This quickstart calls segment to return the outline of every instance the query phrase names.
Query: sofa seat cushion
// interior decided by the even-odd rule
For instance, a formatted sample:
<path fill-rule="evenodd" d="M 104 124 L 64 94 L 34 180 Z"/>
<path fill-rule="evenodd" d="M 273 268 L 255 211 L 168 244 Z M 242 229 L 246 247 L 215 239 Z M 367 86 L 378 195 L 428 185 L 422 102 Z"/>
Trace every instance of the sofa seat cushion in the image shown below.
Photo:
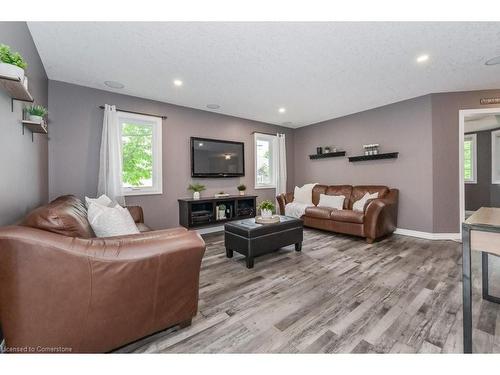
<path fill-rule="evenodd" d="M 95 237 L 87 217 L 87 211 L 85 206 L 77 197 L 70 195 L 66 195 L 58 198 L 49 203 L 34 210 L 27 215 L 21 224 L 27 226 L 59 234 L 70 237 L 87 238 Z"/>
<path fill-rule="evenodd" d="M 354 223 L 363 224 L 364 220 L 364 213 L 350 210 L 332 210 L 330 217 L 332 220 L 336 221 Z"/>
<path fill-rule="evenodd" d="M 331 213 L 334 211 L 338 211 L 334 209 L 329 207 L 308 207 L 305 211 L 305 216 L 320 219 L 328 219 L 328 221 L 331 217 Z"/>

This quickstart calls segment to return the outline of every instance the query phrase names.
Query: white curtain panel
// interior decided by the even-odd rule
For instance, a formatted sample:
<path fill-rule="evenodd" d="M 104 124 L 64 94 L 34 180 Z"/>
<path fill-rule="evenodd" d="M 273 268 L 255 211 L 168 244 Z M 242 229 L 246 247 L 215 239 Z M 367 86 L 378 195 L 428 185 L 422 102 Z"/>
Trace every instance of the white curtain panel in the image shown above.
<path fill-rule="evenodd" d="M 125 201 L 122 190 L 121 183 L 122 164 L 120 131 L 117 112 L 115 106 L 111 106 L 106 104 L 104 110 L 101 144 L 100 149 L 100 159 L 98 183 L 98 196 L 105 194 L 112 200 L 124 207 Z"/>
<path fill-rule="evenodd" d="M 276 157 L 276 169 L 277 173 L 276 180 L 276 195 L 286 192 L 287 176 L 286 146 L 285 134 L 279 134 L 278 132 L 276 140 L 276 150 L 277 148 Z"/>

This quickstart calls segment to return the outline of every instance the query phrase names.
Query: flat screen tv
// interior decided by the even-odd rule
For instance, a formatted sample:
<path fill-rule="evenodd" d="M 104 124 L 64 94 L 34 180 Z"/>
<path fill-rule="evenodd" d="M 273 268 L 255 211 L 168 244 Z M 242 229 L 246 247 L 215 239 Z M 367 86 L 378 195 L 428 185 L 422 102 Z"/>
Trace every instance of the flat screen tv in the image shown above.
<path fill-rule="evenodd" d="M 210 139 L 204 138 L 191 137 L 191 177 L 239 177 L 245 175 L 244 162 L 244 143 L 231 141 Z"/>

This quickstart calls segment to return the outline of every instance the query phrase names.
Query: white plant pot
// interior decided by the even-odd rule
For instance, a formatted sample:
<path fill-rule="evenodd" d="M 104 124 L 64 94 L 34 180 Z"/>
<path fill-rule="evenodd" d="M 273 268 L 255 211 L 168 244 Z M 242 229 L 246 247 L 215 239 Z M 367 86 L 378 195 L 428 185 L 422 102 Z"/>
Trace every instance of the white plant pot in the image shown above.
<path fill-rule="evenodd" d="M 36 123 L 42 123 L 43 119 L 43 117 L 41 116 L 33 115 L 29 115 L 29 120 Z"/>
<path fill-rule="evenodd" d="M 200 198 L 200 192 L 193 192 L 193 199 L 195 200 L 199 200 Z"/>
<path fill-rule="evenodd" d="M 246 195 L 245 194 L 245 191 L 239 191 L 239 195 L 242 196 Z"/>
<path fill-rule="evenodd" d="M 0 75 L 12 78 L 19 78 L 22 83 L 24 80 L 25 73 L 24 69 L 12 64 L 2 63 L 0 63 Z"/>
<path fill-rule="evenodd" d="M 219 218 L 219 220 L 224 219 L 225 219 L 225 210 L 219 210 L 218 220 Z"/>
<path fill-rule="evenodd" d="M 272 216 L 272 211 L 270 210 L 261 210 L 261 217 L 265 219 L 271 218 Z"/>

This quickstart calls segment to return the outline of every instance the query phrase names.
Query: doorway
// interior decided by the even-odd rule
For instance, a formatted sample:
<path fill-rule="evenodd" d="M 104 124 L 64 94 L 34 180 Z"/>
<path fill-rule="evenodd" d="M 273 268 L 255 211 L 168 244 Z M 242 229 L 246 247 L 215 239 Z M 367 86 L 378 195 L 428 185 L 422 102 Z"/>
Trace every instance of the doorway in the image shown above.
<path fill-rule="evenodd" d="M 484 206 L 491 207 L 500 207 L 500 108 L 485 108 L 479 109 L 459 110 L 459 147 L 460 221 L 460 233 L 462 222 L 479 208 Z"/>

